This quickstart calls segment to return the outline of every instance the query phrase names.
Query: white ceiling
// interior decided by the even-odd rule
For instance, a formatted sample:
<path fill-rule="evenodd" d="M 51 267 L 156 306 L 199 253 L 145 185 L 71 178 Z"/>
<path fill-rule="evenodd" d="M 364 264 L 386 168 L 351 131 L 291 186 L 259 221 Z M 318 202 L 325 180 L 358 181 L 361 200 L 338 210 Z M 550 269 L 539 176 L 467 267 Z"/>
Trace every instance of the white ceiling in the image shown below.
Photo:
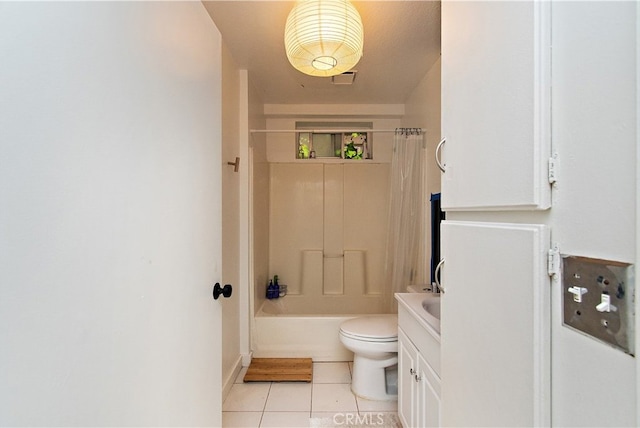
<path fill-rule="evenodd" d="M 248 70 L 250 78 L 255 86 L 263 95 L 263 102 L 269 104 L 402 104 L 424 76 L 440 55 L 440 2 L 427 0 L 415 1 L 352 1 L 362 17 L 365 32 L 363 57 L 354 68 L 358 72 L 353 85 L 333 85 L 330 78 L 323 78 L 304 75 L 293 68 L 287 60 L 283 42 L 285 21 L 295 1 L 202 1 L 222 35 L 224 42 L 239 67 Z"/>

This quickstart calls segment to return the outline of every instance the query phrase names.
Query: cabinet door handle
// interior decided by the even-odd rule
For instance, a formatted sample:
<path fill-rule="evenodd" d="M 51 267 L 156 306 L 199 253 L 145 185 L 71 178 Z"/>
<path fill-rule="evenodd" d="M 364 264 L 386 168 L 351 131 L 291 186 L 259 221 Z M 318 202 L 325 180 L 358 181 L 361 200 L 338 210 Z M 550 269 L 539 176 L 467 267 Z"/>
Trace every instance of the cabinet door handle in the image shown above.
<path fill-rule="evenodd" d="M 439 155 L 442 147 L 446 141 L 446 137 L 444 137 L 439 143 L 436 148 L 435 153 L 435 159 L 438 166 L 440 170 L 444 173 L 446 172 L 443 164 L 440 159 Z"/>
<path fill-rule="evenodd" d="M 415 373 L 414 378 L 416 382 L 420 382 L 422 378 L 416 374 Z"/>
<path fill-rule="evenodd" d="M 439 279 L 439 273 L 445 260 L 441 259 L 439 263 L 437 265 L 434 272 L 434 278 L 437 289 L 440 293 L 445 293 L 445 289 L 442 286 Z"/>
<path fill-rule="evenodd" d="M 410 373 L 411 375 L 415 375 L 416 371 L 412 368 L 410 368 Z"/>

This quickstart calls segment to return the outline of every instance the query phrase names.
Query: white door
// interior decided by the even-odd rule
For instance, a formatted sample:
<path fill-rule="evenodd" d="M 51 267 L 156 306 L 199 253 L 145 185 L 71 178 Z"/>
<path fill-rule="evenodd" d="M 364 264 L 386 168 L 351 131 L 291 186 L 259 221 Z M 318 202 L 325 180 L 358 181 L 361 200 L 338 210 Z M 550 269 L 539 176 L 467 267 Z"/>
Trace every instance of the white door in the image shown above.
<path fill-rule="evenodd" d="M 549 241 L 549 231 L 544 225 L 524 224 L 480 223 L 455 221 L 446 221 L 442 223 L 443 251 L 442 285 L 445 291 L 442 297 L 441 373 L 442 421 L 443 426 L 548 426 L 550 422 L 550 328 L 549 322 L 550 287 L 546 264 Z"/>
<path fill-rule="evenodd" d="M 56 2 L 37 4 L 2 2 L 0 9 L 0 235 L 0 426 L 221 426 L 220 326 L 221 300 L 212 299 L 212 285 L 220 279 L 221 240 L 220 197 L 220 36 L 200 2 Z"/>
<path fill-rule="evenodd" d="M 417 349 L 411 342 L 402 330 L 399 330 L 398 335 L 398 405 L 399 403 L 398 413 L 400 420 L 405 428 L 416 427 L 417 411 L 417 398 L 415 382 L 415 378 L 417 367 Z"/>
<path fill-rule="evenodd" d="M 417 382 L 418 396 L 420 399 L 418 402 L 418 413 L 416 426 L 428 428 L 436 428 L 441 426 L 440 413 L 441 402 L 440 398 L 441 388 L 441 382 L 434 371 L 421 354 L 417 354 L 417 359 L 419 370 L 419 382 Z"/>
<path fill-rule="evenodd" d="M 446 211 L 547 209 L 550 205 L 550 187 L 547 173 L 550 148 L 550 3 L 541 1 L 494 2 L 490 1 L 447 1 L 442 4 L 442 135 L 446 140 L 441 153 L 445 171 L 442 176 L 442 208 Z"/>

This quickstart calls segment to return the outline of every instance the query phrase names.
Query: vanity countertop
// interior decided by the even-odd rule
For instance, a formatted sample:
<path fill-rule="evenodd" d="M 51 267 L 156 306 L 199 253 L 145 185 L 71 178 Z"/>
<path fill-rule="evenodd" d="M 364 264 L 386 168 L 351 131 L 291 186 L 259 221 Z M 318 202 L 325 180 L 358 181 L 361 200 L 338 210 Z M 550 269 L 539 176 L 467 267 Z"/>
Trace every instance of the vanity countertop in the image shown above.
<path fill-rule="evenodd" d="M 432 368 L 436 375 L 440 377 L 440 344 L 441 340 L 439 312 L 440 294 L 432 293 L 396 293 L 395 297 L 399 304 L 398 309 L 398 324 L 399 336 L 408 338 L 419 352 Z M 429 309 L 436 314 L 429 313 L 425 307 Z"/>
<path fill-rule="evenodd" d="M 417 322 L 425 330 L 440 343 L 440 313 L 439 308 L 440 298 L 441 294 L 431 293 L 396 293 L 395 297 L 399 305 L 399 320 L 403 320 L 404 316 L 403 311 Z"/>

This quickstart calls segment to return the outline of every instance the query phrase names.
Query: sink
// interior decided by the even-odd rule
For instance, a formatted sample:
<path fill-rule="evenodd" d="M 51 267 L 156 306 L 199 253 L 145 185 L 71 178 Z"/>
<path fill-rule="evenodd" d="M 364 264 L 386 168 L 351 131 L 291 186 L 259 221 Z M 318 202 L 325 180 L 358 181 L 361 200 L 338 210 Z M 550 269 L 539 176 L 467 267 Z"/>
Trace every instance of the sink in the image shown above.
<path fill-rule="evenodd" d="M 422 314 L 426 319 L 427 323 L 431 325 L 439 334 L 440 332 L 440 322 L 441 314 L 440 309 L 441 305 L 440 296 L 439 294 L 432 294 L 425 298 L 421 303 L 424 314 Z"/>
<path fill-rule="evenodd" d="M 423 300 L 422 302 L 422 306 L 424 310 L 437 319 L 440 320 L 440 299 L 426 298 L 428 299 Z"/>
<path fill-rule="evenodd" d="M 396 293 L 395 296 L 399 303 L 411 312 L 426 327 L 431 329 L 439 338 L 440 330 L 440 294 L 428 292 L 426 293 L 423 292 L 419 293 Z"/>

